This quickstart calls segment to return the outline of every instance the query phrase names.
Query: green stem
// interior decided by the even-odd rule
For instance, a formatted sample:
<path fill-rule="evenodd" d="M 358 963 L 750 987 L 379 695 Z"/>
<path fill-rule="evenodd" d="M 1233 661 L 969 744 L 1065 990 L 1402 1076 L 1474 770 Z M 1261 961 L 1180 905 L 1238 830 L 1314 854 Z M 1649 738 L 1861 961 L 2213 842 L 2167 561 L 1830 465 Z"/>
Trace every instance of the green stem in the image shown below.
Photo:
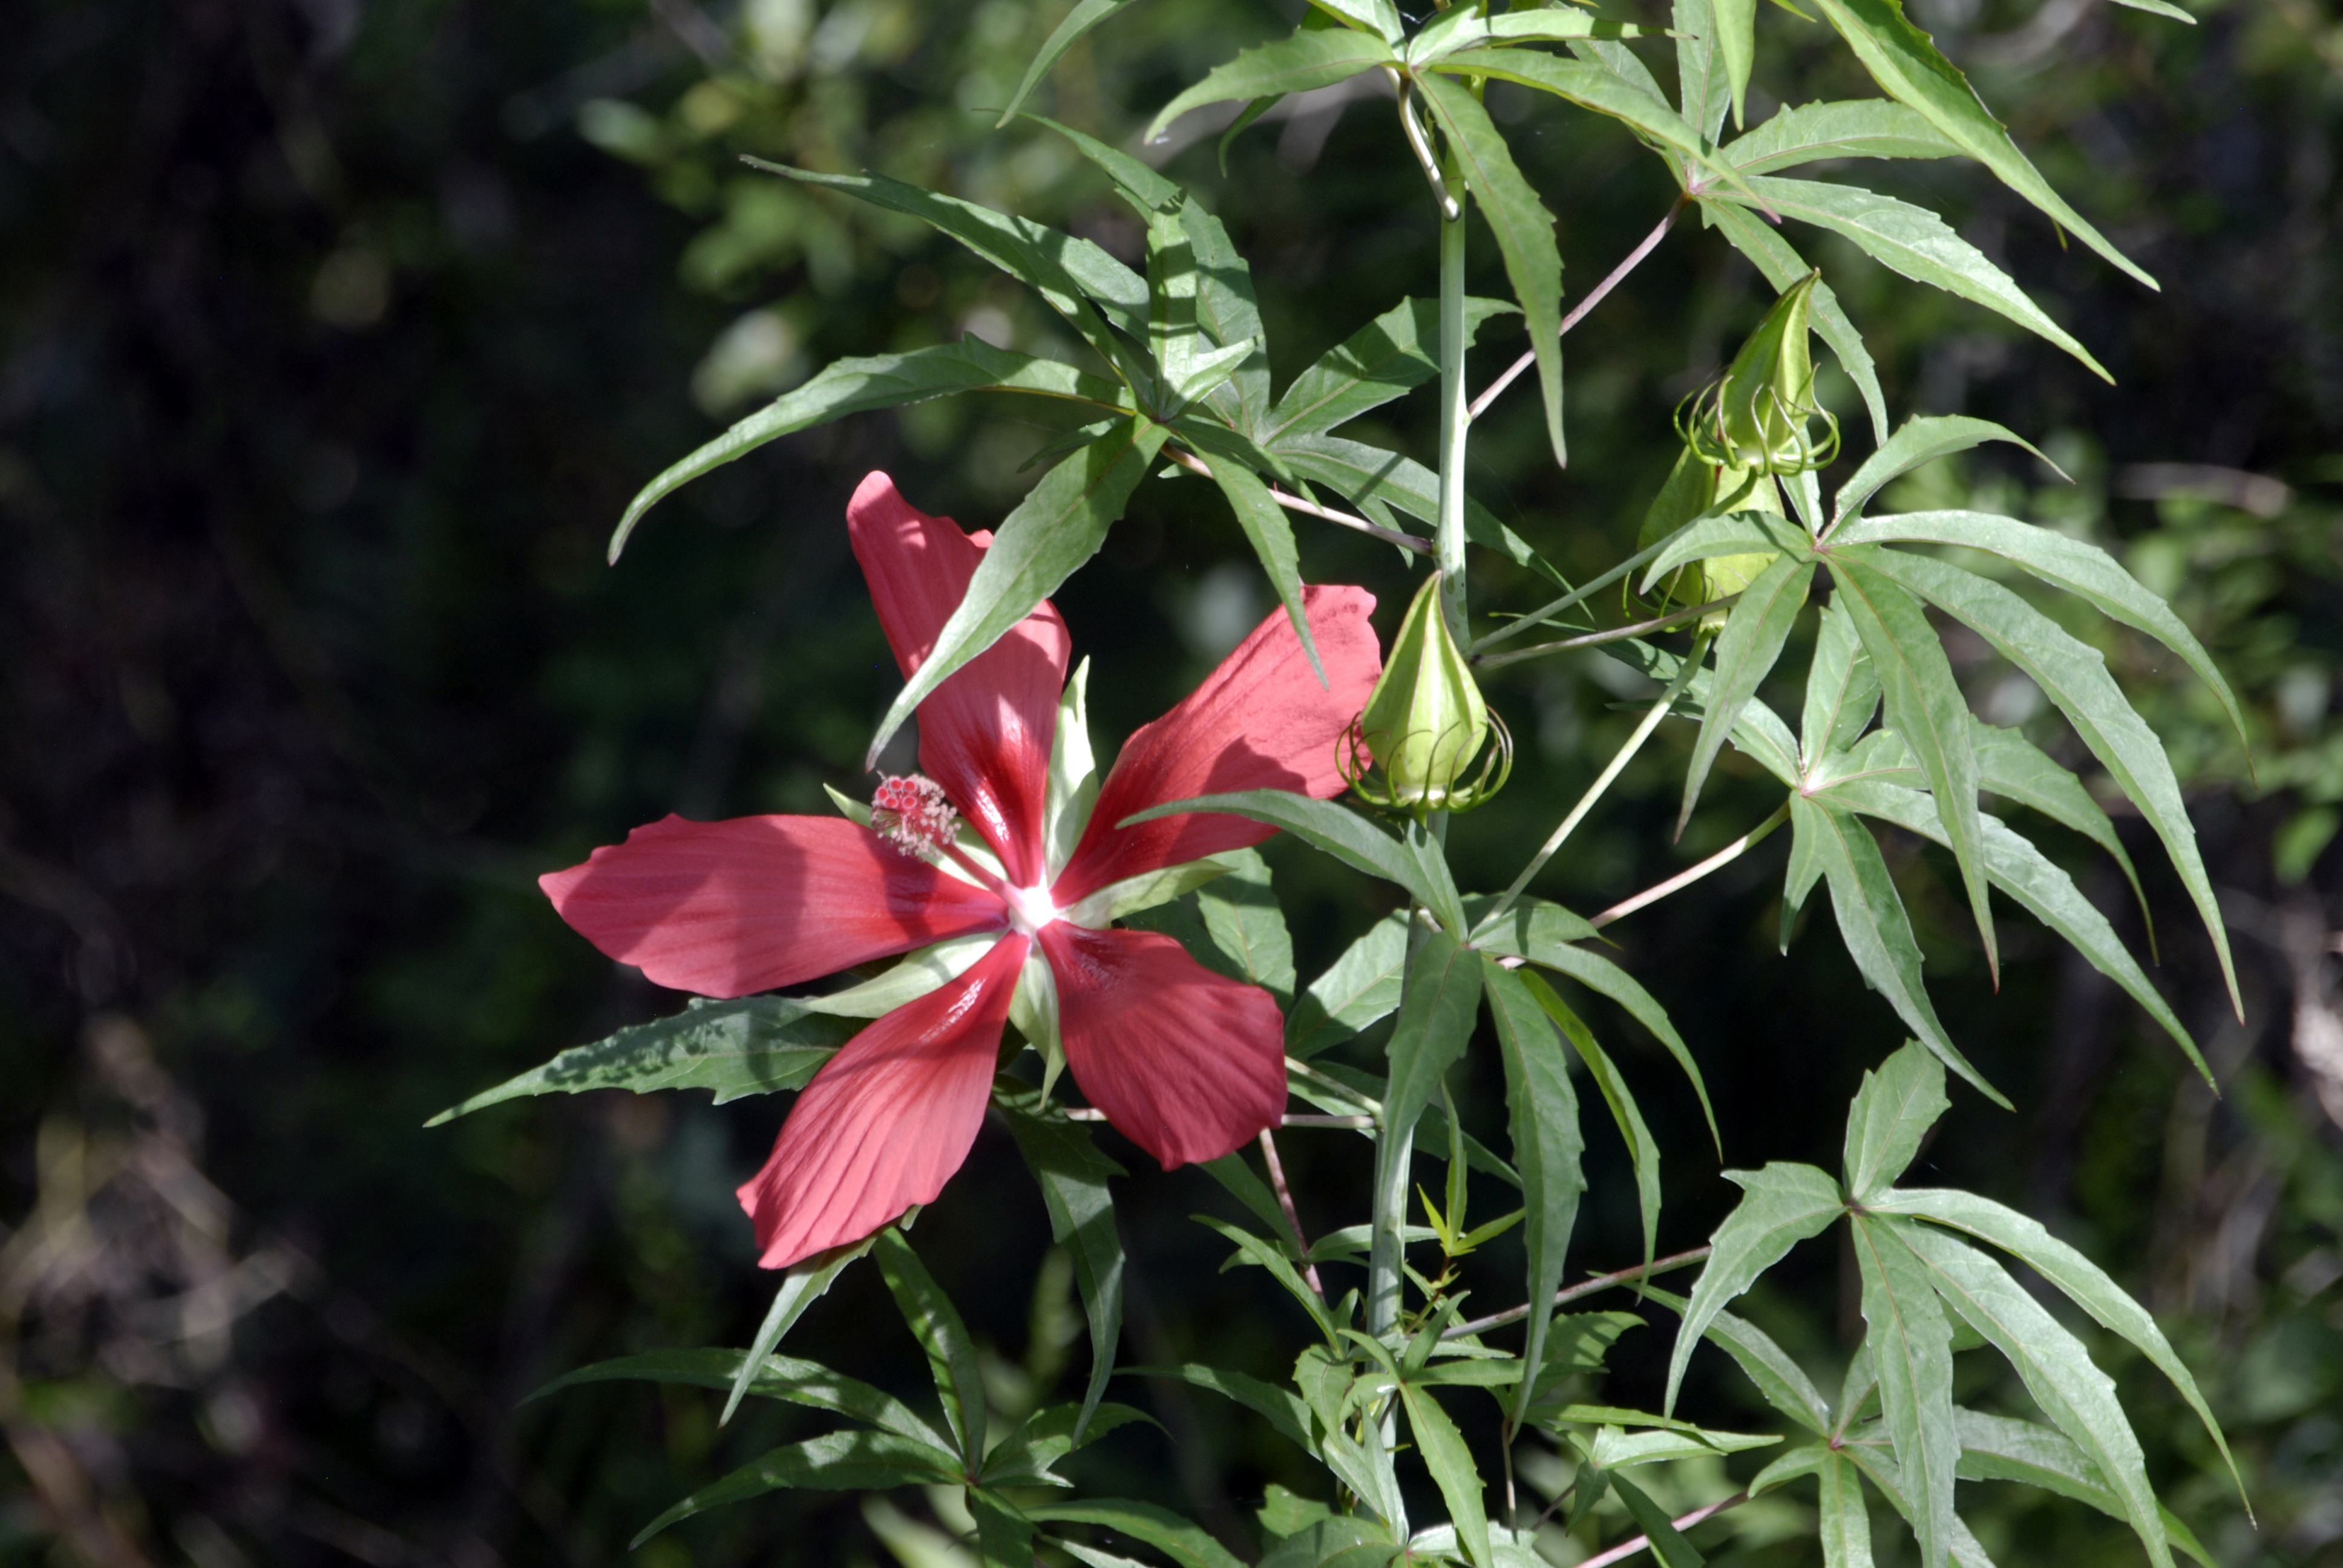
<path fill-rule="evenodd" d="M 1436 538 L 1436 562 L 1443 575 L 1442 598 L 1451 634 L 1461 646 L 1470 641 L 1467 608 L 1464 462 L 1471 419 L 1464 379 L 1466 232 L 1460 207 L 1458 216 L 1442 224 L 1440 254 L 1441 394 L 1440 505 Z M 1460 189 L 1452 168 L 1447 172 L 1451 192 Z"/>
<path fill-rule="evenodd" d="M 1613 759 L 1481 922 L 1477 930 L 1486 930 L 1500 919 L 1592 809 L 1672 709 L 1703 663 L 1710 638 L 1702 633 L 1680 666 L 1677 674 Z"/>

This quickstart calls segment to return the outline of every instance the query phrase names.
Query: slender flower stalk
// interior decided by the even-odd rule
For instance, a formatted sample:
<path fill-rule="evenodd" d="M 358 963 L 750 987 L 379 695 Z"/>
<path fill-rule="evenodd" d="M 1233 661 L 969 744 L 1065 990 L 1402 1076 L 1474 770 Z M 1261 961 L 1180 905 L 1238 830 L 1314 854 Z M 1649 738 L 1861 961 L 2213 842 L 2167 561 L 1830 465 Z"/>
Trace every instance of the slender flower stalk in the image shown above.
<path fill-rule="evenodd" d="M 1683 661 L 1676 675 L 1612 759 L 1480 923 L 1480 930 L 1488 930 L 1503 916 L 1601 798 L 1679 699 L 1704 661 L 1708 638 L 1702 637 Z"/>
<path fill-rule="evenodd" d="M 1730 606 L 1739 596 L 1733 594 L 1699 605 L 1670 611 L 1645 620 L 1498 655 L 1475 655 L 1471 661 L 1478 668 L 1493 669 L 1531 658 L 1633 638 L 1693 620 Z"/>
<path fill-rule="evenodd" d="M 1560 323 L 1560 335 L 1566 335 L 1659 245 L 1681 213 L 1686 198 L 1680 194 L 1664 218 Z M 1535 363 L 1534 351 L 1525 352 L 1471 404 L 1469 417 L 1476 420 L 1495 399 Z"/>
<path fill-rule="evenodd" d="M 1734 860 L 1770 835 L 1790 817 L 1790 805 L 1786 801 L 1758 826 L 1693 867 L 1592 917 L 1589 923 L 1598 929 L 1644 908 L 1699 880 Z"/>

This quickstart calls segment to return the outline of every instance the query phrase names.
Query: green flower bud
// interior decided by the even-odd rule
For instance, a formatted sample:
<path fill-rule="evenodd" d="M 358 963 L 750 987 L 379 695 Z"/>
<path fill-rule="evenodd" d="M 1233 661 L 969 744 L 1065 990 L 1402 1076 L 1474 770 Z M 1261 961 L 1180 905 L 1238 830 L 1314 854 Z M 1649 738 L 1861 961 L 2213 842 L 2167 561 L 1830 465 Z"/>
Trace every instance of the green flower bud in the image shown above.
<path fill-rule="evenodd" d="M 1836 420 L 1815 403 L 1809 337 L 1812 295 L 1820 276 L 1816 270 L 1782 293 L 1755 332 L 1744 343 L 1721 382 L 1692 397 L 1679 411 L 1679 428 L 1690 448 L 1713 466 L 1753 469 L 1767 475 L 1791 475 L 1823 467 L 1836 455 Z M 1809 424 L 1820 417 L 1826 429 L 1819 443 L 1810 437 Z"/>
<path fill-rule="evenodd" d="M 1687 447 L 1646 514 L 1639 536 L 1639 548 L 1658 543 L 1684 524 L 1705 514 L 1756 511 L 1785 515 L 1779 488 L 1772 475 L 1758 469 L 1713 464 Z M 1680 568 L 1669 580 L 1662 598 L 1686 605 L 1707 603 L 1742 591 L 1776 558 L 1771 551 L 1708 558 Z"/>
<path fill-rule="evenodd" d="M 1343 769 L 1354 790 L 1373 804 L 1423 816 L 1433 810 L 1463 811 L 1481 803 L 1502 787 L 1511 764 L 1511 744 L 1502 721 L 1489 710 L 1448 628 L 1439 602 L 1440 573 L 1433 572 L 1413 599 L 1388 656 L 1382 676 L 1347 738 Z M 1493 730 L 1499 744 L 1485 759 L 1481 755 Z"/>

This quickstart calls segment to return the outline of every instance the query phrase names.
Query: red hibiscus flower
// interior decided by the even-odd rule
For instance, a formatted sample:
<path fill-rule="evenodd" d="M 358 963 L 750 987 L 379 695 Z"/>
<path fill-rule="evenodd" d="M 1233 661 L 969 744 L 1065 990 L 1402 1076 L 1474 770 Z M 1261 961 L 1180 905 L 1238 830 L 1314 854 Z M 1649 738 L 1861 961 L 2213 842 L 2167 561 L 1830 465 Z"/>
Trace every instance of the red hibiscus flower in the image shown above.
<path fill-rule="evenodd" d="M 1022 986 L 1029 1016 L 1053 1014 L 1067 1068 L 1091 1103 L 1166 1168 L 1228 1154 L 1279 1118 L 1286 1097 L 1280 1012 L 1268 993 L 1205 970 L 1169 937 L 1111 927 L 1119 891 L 1167 869 L 1263 840 L 1274 830 L 1234 815 L 1191 813 L 1119 829 L 1135 811 L 1210 792 L 1274 787 L 1329 799 L 1342 790 L 1335 743 L 1379 675 L 1370 595 L 1355 588 L 1310 588 L 1304 604 L 1330 686 L 1322 689 L 1283 611 L 1273 612 L 1187 699 L 1125 743 L 1071 850 L 1053 854 L 1073 833 L 1051 820 L 1050 767 L 1071 645 L 1062 619 L 1046 602 L 919 705 L 920 776 L 882 781 L 869 828 L 843 819 L 771 815 L 699 824 L 671 816 L 540 882 L 563 918 L 603 951 L 668 987 L 723 999 L 799 983 L 885 957 L 957 941 L 958 973 L 869 1024 L 821 1068 L 801 1094 L 762 1171 L 739 1191 L 769 1268 L 860 1238 L 936 1195 L 970 1151 L 987 1105 L 1004 1025 Z M 876 472 L 849 504 L 850 534 L 898 665 L 911 676 L 964 594 L 990 537 L 916 511 Z M 957 834 L 957 815 L 981 842 Z"/>

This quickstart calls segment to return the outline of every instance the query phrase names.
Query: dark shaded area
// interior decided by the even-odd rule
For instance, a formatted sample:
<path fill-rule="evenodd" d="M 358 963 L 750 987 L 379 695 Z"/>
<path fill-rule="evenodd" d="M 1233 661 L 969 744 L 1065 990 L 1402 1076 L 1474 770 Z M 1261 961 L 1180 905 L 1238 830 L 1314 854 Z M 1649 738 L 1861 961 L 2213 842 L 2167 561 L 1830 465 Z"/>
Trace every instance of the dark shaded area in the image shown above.
<path fill-rule="evenodd" d="M 988 133 L 1003 95 L 1058 10 L 842 0 L 704 15 L 683 0 L 534 5 L 35 0 L 0 60 L 0 1563 L 612 1562 L 636 1528 L 692 1487 L 781 1439 L 822 1430 L 809 1412 L 757 1407 L 720 1434 L 697 1392 L 603 1387 L 520 1404 L 555 1374 L 632 1349 L 746 1342 L 769 1298 L 730 1189 L 755 1168 L 780 1108 L 604 1093 L 506 1106 L 425 1132 L 437 1110 L 678 1000 L 612 969 L 556 920 L 532 885 L 665 811 L 827 810 L 896 684 L 844 542 L 844 498 L 874 466 L 971 527 L 997 518 L 1055 433 L 1031 408 L 969 402 L 863 417 L 784 441 L 663 504 L 614 572 L 601 545 L 647 477 L 762 393 L 843 355 L 966 331 L 1046 349 L 1046 313 L 959 252 L 916 232 L 734 171 L 733 152 L 873 167 L 1062 224 L 1135 256 L 1139 235 L 1041 132 Z M 1898 417 L 1967 410 L 2043 443 L 2079 483 L 1999 456 L 1939 465 L 1906 482 L 1899 507 L 1976 505 L 2066 526 L 2111 546 L 2205 636 L 2251 709 L 2256 775 L 2178 662 L 2124 632 L 2091 629 L 2189 780 L 2202 846 L 2235 924 L 2245 1023 L 2151 835 L 2122 823 L 2147 881 L 2159 978 L 2224 1081 L 2216 1101 L 2129 1002 L 2022 915 L 2005 911 L 2003 987 L 1990 991 L 1949 865 L 1890 842 L 1954 1038 L 2017 1103 L 2015 1117 L 1968 1097 L 1923 1159 L 1923 1175 L 2013 1201 L 2053 1223 L 2168 1315 L 2234 1437 L 2262 1513 L 2249 1531 L 2179 1402 L 2140 1366 L 2112 1359 L 2159 1477 L 2225 1564 L 2343 1563 L 2343 47 L 2318 0 L 2206 6 L 2196 28 L 2075 1 L 1936 0 L 1924 16 L 2046 172 L 2166 285 L 2147 296 L 1968 172 L 1876 165 L 1875 184 L 1946 208 L 2115 371 L 2114 388 L 1975 310 L 1803 236 L 1865 330 Z M 1859 1073 L 1901 1038 L 1813 904 L 1782 958 L 1777 841 L 1615 930 L 1708 1073 L 1725 1162 L 1834 1161 Z M 1569 343 L 1574 468 L 1555 471 L 1526 393 L 1475 435 L 1474 483 L 1566 569 L 1617 558 L 1672 456 L 1668 414 L 1755 318 L 1762 287 L 1715 237 L 1684 227 Z M 1433 216 L 1381 103 L 1270 122 L 1237 144 L 1224 181 L 1210 137 L 1172 171 L 1198 185 L 1254 260 L 1281 382 L 1403 293 L 1433 287 Z M 1104 735 L 1161 713 L 1270 605 L 1237 528 L 1193 480 L 1147 484 L 1097 561 L 1061 595 Z M 997 1354 L 988 1372 L 1004 1409 L 1079 1386 L 1089 1352 L 1040 1204 L 998 1129 L 921 1222 L 916 1241 Z M 1185 1215 L 1228 1201 L 1113 1140 L 1136 1277 L 1122 1355 L 1281 1373 L 1291 1310 Z M 1513 786 L 1455 844 L 1467 881 L 1498 886 L 1625 734 L 1601 662 L 1527 664 L 1491 683 L 1523 746 Z M 1276 1439 L 1202 1394 L 1130 1385 L 1160 1422 L 1080 1462 L 1085 1486 L 1180 1507 L 1232 1540 L 1272 1481 L 1314 1490 Z M 1280 23 L 1238 0 L 1156 0 L 1068 57 L 1051 112 L 1108 136 Z M 1729 755 L 1683 846 L 1668 843 L 1688 734 L 1673 733 L 1540 884 L 1596 910 L 1681 869 L 1771 809 Z M 1492 98 L 1562 225 L 1574 294 L 1649 228 L 1672 193 L 1624 136 L 1574 113 Z M 644 1551 L 658 1562 L 883 1562 L 853 1508 L 788 1496 L 725 1510 Z M 1589 1014 L 1633 1076 L 1668 1155 L 1664 1250 L 1694 1244 L 1732 1198 L 1688 1091 L 1624 1014 Z M 908 1395 L 921 1365 L 874 1275 L 853 1270 L 790 1344 Z M 2119 1526 L 2013 1492 L 1969 1510 L 2004 1563 L 2135 1560 Z M 1829 1379 L 1852 1314 L 1851 1267 L 1809 1248 L 1752 1310 Z M 1382 891 L 1273 845 L 1305 979 L 1386 908 Z M 1325 1131 L 1283 1141 L 1313 1231 L 1362 1220 L 1367 1145 Z M 1632 1183 L 1606 1128 L 1573 1267 L 1617 1267 L 1637 1248 Z M 1865 90 L 1853 65 L 1793 18 L 1762 21 L 1761 89 Z M 1387 633 L 1409 590 L 1393 551 L 1330 530 L 1302 533 L 1305 574 L 1381 596 Z M 1981 710 L 2082 759 L 1981 646 L 1952 650 Z M 1668 1330 L 1630 1336 L 1606 1397 L 1656 1404 Z M 1699 1361 L 1692 1408 L 1726 1425 L 1764 1420 L 1732 1378 Z M 2058 843 L 2128 940 L 2145 939 L 2119 876 Z M 1502 1082 L 1477 1052 L 1462 1088 L 1468 1122 L 1499 1127 Z M 1713 1525 L 1716 1553 L 1805 1561 L 1804 1543 Z M 1491 1249 L 1476 1306 L 1510 1304 L 1518 1254 Z M 1428 394 L 1376 417 L 1428 454 Z M 1519 338 L 1493 327 L 1475 377 L 1506 364 Z M 1528 603 L 1531 585 L 1483 581 L 1484 606 Z"/>

